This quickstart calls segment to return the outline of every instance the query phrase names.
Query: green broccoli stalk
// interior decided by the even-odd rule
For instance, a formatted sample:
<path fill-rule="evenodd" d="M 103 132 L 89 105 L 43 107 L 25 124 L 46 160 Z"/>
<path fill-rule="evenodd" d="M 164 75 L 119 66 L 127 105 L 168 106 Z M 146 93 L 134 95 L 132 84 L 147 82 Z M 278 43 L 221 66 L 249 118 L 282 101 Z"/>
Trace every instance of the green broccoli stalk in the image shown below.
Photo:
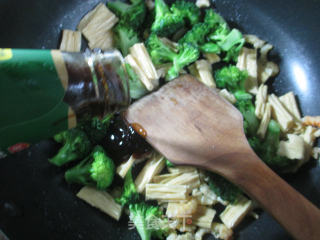
<path fill-rule="evenodd" d="M 130 219 L 133 221 L 142 240 L 151 240 L 151 238 L 155 238 L 162 239 L 168 235 L 169 228 L 167 218 L 162 218 L 163 212 L 156 206 L 147 205 L 146 203 L 137 203 L 129 205 L 130 215 Z"/>
<path fill-rule="evenodd" d="M 110 186 L 113 180 L 115 172 L 115 166 L 111 158 L 107 156 L 104 150 L 101 146 L 97 145 L 94 148 L 91 154 L 74 167 L 66 171 L 65 178 L 68 183 L 76 183 L 78 184 L 96 186 L 97 189 L 104 190 Z"/>
<path fill-rule="evenodd" d="M 232 29 L 231 31 L 226 34 L 226 29 L 225 27 L 219 31 L 219 29 L 212 34 L 211 34 L 209 38 L 219 46 L 222 51 L 226 52 L 226 56 L 224 57 L 224 61 L 228 62 L 232 60 L 232 61 L 236 62 L 240 51 L 243 46 L 245 42 L 245 41 L 240 31 L 236 29 Z"/>
<path fill-rule="evenodd" d="M 263 141 L 255 137 L 249 138 L 248 140 L 251 146 L 260 158 L 270 167 L 274 170 L 278 172 L 288 172 L 297 165 L 298 161 L 286 158 L 287 157 L 279 156 L 277 153 L 279 147 L 280 137 L 281 132 L 279 124 L 273 120 L 270 120 L 267 131 L 265 140 Z"/>
<path fill-rule="evenodd" d="M 175 2 L 174 2 L 170 8 L 170 9 L 174 14 L 178 16 L 183 16 L 181 17 L 186 20 L 191 24 L 189 25 L 193 25 L 199 22 L 200 14 L 200 9 L 192 2 L 188 2 L 183 0 L 179 0 Z"/>
<path fill-rule="evenodd" d="M 133 28 L 131 29 L 136 30 L 140 29 L 145 20 L 147 9 L 146 11 L 146 6 L 144 0 L 131 0 L 131 4 L 128 4 L 121 1 L 109 2 L 107 4 L 108 8 L 118 16 L 120 20 L 119 24 L 123 26 L 127 26 L 129 28 Z"/>
<path fill-rule="evenodd" d="M 125 64 L 125 67 L 128 74 L 129 79 L 129 83 L 130 97 L 133 99 L 138 99 L 148 93 L 148 91 L 137 75 L 129 64 Z"/>
<path fill-rule="evenodd" d="M 223 200 L 232 203 L 236 202 L 239 196 L 242 192 L 237 186 L 227 180 L 223 177 L 214 173 L 209 173 L 209 186 L 212 191 Z"/>
<path fill-rule="evenodd" d="M 171 12 L 169 8 L 164 1 L 165 0 L 155 0 L 155 19 L 151 27 L 151 32 L 155 33 L 159 36 L 168 36 L 174 33 L 184 26 L 185 22 L 184 23 L 184 18 L 182 15 L 178 15 Z"/>
<path fill-rule="evenodd" d="M 255 107 L 252 101 L 252 95 L 241 91 L 237 91 L 235 94 L 236 100 L 237 98 L 236 106 L 241 113 L 242 113 L 244 120 L 244 130 L 246 134 L 247 137 L 254 136 L 256 136 L 256 133 L 259 126 L 259 121 L 256 116 L 255 113 Z"/>
<path fill-rule="evenodd" d="M 59 143 L 62 143 L 63 145 L 55 156 L 49 159 L 49 162 L 57 166 L 61 166 L 75 160 L 80 159 L 84 157 L 90 152 L 91 148 L 91 144 L 88 137 L 84 131 L 77 129 L 70 129 L 57 134 L 54 136 L 54 140 Z"/>
<path fill-rule="evenodd" d="M 116 199 L 117 202 L 123 206 L 126 205 L 137 203 L 140 199 L 139 193 L 137 191 L 132 177 L 132 173 L 131 168 L 126 175 L 125 177 L 123 191 L 121 197 Z"/>
<path fill-rule="evenodd" d="M 239 70 L 236 66 L 229 65 L 231 66 L 224 67 L 220 69 L 215 72 L 215 78 L 217 87 L 221 88 L 225 88 L 234 94 L 237 101 L 236 106 L 242 114 L 244 118 L 244 130 L 247 136 L 247 137 L 256 135 L 256 132 L 259 126 L 259 122 L 255 115 L 255 108 L 253 102 L 252 95 L 245 91 L 245 82 L 248 76 L 247 72 Z"/>
<path fill-rule="evenodd" d="M 129 51 L 129 48 L 140 41 L 138 34 L 136 31 L 124 24 L 117 24 L 117 25 L 114 29 L 115 37 L 115 41 L 116 47 L 120 49 L 123 55 L 124 56 L 128 55 Z"/>
<path fill-rule="evenodd" d="M 211 53 L 220 54 L 221 52 L 221 48 L 215 43 L 209 42 L 207 43 L 206 43 L 200 46 L 200 48 L 201 52 L 207 53 Z"/>

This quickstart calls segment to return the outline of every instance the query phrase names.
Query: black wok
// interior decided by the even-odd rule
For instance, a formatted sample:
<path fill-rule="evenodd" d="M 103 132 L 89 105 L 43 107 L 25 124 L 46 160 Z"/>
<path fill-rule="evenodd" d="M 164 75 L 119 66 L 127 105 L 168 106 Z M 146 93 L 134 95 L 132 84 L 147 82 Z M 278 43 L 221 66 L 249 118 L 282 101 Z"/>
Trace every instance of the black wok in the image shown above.
<path fill-rule="evenodd" d="M 136 232 L 128 229 L 128 222 L 125 217 L 118 223 L 76 198 L 74 194 L 77 190 L 66 185 L 63 179 L 63 171 L 52 166 L 47 162 L 47 158 L 55 153 L 57 146 L 53 141 L 47 140 L 35 145 L 28 149 L 15 155 L 0 160 L 0 228 L 11 240 L 38 239 L 84 239 L 89 240 L 122 239 L 139 239 Z M 232 24 L 246 33 L 253 33 L 270 42 L 275 46 L 272 56 L 273 60 L 279 63 L 281 71 L 271 86 L 278 95 L 293 90 L 298 97 L 304 115 L 320 115 L 320 77 L 320 69 L 318 63 L 320 56 L 319 44 L 320 34 L 320 0 L 271 0 L 267 1 L 253 0 L 216 0 L 215 4 L 219 12 Z M 38 1 L 0 0 L 0 47 L 23 48 L 57 48 L 61 29 L 67 28 L 74 29 L 83 15 L 100 1 L 96 0 L 85 1 L 77 0 L 44 0 Z M 259 220 L 255 221 L 249 219 L 236 229 L 236 237 L 241 240 L 290 239 L 287 233 L 266 213 L 262 213 Z M 297 174 L 290 176 L 285 176 L 285 179 L 317 206 L 320 207 L 320 168 L 314 159 L 301 169 Z M 1 104 L 7 104 L 1 100 Z"/>

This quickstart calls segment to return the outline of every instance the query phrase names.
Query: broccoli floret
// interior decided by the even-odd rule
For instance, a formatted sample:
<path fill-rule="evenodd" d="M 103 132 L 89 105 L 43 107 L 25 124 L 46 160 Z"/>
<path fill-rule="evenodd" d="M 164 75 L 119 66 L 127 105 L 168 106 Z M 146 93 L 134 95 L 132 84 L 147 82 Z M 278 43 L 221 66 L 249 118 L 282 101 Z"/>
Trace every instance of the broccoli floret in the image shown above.
<path fill-rule="evenodd" d="M 208 9 L 205 14 L 204 21 L 207 24 L 211 31 L 215 30 L 219 28 L 219 26 L 223 26 L 228 28 L 228 27 L 225 21 L 222 16 L 221 16 L 212 10 L 214 9 Z"/>
<path fill-rule="evenodd" d="M 147 94 L 148 92 L 148 91 L 137 75 L 134 71 L 129 64 L 125 64 L 125 67 L 128 74 L 129 79 L 129 83 L 130 97 L 133 99 L 137 99 Z"/>
<path fill-rule="evenodd" d="M 81 123 L 80 124 L 77 128 L 85 132 L 89 139 L 92 144 L 98 144 L 102 142 L 105 138 L 107 134 L 107 130 L 111 119 L 113 115 L 114 114 L 108 114 L 107 116 L 102 119 L 95 117 L 89 120 L 87 120 Z"/>
<path fill-rule="evenodd" d="M 66 171 L 65 178 L 68 183 L 76 183 L 84 185 L 91 185 L 96 186 L 97 189 L 104 190 L 110 186 L 113 180 L 115 172 L 115 167 L 114 163 L 111 158 L 107 156 L 104 150 L 101 146 L 97 145 L 94 148 L 91 154 L 74 167 Z"/>
<path fill-rule="evenodd" d="M 183 0 L 179 0 L 179 1 L 174 2 L 170 8 L 170 9 L 174 14 L 178 16 L 182 16 L 185 19 L 192 25 L 193 25 L 199 22 L 200 14 L 200 9 L 192 2 L 188 2 Z"/>
<path fill-rule="evenodd" d="M 281 132 L 279 124 L 273 120 L 270 120 L 267 131 L 265 140 L 263 141 L 255 137 L 247 139 L 253 149 L 264 162 L 269 166 L 276 171 L 280 172 L 284 172 L 288 171 L 296 166 L 298 161 L 286 158 L 287 157 L 279 156 L 277 153 L 279 147 L 280 137 Z"/>
<path fill-rule="evenodd" d="M 141 28 L 141 27 L 144 22 L 146 14 L 146 6 L 144 0 L 131 0 L 131 4 L 127 4 L 121 1 L 109 2 L 107 4 L 108 8 L 118 16 L 120 20 L 119 24 L 134 29 L 132 30 L 137 30 Z"/>
<path fill-rule="evenodd" d="M 116 47 L 120 49 L 122 53 L 123 57 L 124 56 L 128 55 L 129 51 L 129 48 L 140 41 L 139 37 L 136 31 L 126 25 L 122 24 L 116 24 L 118 25 L 114 28 L 115 38 Z"/>
<path fill-rule="evenodd" d="M 204 44 L 205 43 L 207 34 L 211 31 L 206 23 L 197 23 L 178 41 L 180 45 L 181 44 L 187 43 L 192 44 L 195 46 L 200 46 Z"/>
<path fill-rule="evenodd" d="M 176 53 L 172 50 L 159 39 L 155 34 L 151 34 L 147 42 L 148 50 L 151 57 L 155 64 L 166 63 L 172 62 L 173 66 L 169 70 L 166 77 L 167 80 L 171 80 L 178 76 L 181 69 L 184 67 L 197 60 L 199 56 L 199 52 L 198 48 L 191 44 L 186 43 L 179 45 L 179 51 L 180 52 Z"/>
<path fill-rule="evenodd" d="M 228 62 L 232 60 L 236 62 L 240 51 L 243 46 L 245 42 L 245 41 L 240 31 L 236 29 L 231 29 L 233 30 L 226 34 L 226 32 L 225 28 L 221 30 L 221 32 L 217 31 L 211 35 L 210 34 L 210 39 L 217 43 L 217 44 L 221 49 L 222 51 L 226 52 L 226 56 L 224 57 L 224 61 Z"/>
<path fill-rule="evenodd" d="M 211 9 L 206 11 L 206 16 L 205 14 L 204 22 L 207 26 L 210 33 L 211 34 L 207 37 L 212 41 L 201 47 L 202 52 L 219 53 L 221 51 L 225 52 L 225 56 L 223 60 L 227 62 L 231 61 L 236 61 L 239 53 L 241 49 L 245 42 L 244 38 L 239 30 L 235 29 L 230 30 L 229 26 L 221 16 Z"/>
<path fill-rule="evenodd" d="M 83 158 L 84 157 L 90 152 L 91 148 L 91 144 L 89 139 L 85 132 L 81 130 L 77 129 L 70 129 L 57 134 L 54 136 L 54 140 L 58 142 L 63 144 L 63 145 L 55 156 L 49 159 L 49 162 L 57 166 L 61 166 L 72 161 Z"/>
<path fill-rule="evenodd" d="M 223 200 L 228 202 L 230 203 L 234 203 L 242 192 L 237 186 L 227 180 L 223 177 L 214 173 L 210 173 L 209 176 L 210 176 L 209 181 L 209 186 L 212 191 Z"/>
<path fill-rule="evenodd" d="M 216 83 L 218 88 L 225 88 L 229 91 L 233 93 L 237 92 L 238 91 L 245 91 L 245 87 L 244 85 L 248 75 L 246 71 L 242 71 L 235 66 L 231 65 L 227 66 L 220 69 L 215 72 L 215 77 Z"/>
<path fill-rule="evenodd" d="M 179 76 L 179 73 L 181 69 L 195 61 L 199 58 L 199 53 L 200 55 L 198 48 L 193 45 L 188 43 L 184 43 L 183 45 L 179 47 L 179 52 L 175 58 L 174 57 L 173 65 L 169 70 L 165 79 L 169 81 Z"/>
<path fill-rule="evenodd" d="M 175 167 L 175 164 L 174 164 L 167 159 L 166 160 L 166 166 L 170 168 L 173 167 Z"/>
<path fill-rule="evenodd" d="M 162 0 L 155 0 L 155 20 L 152 25 L 151 30 L 151 31 L 155 33 L 159 36 L 168 36 L 174 33 L 184 26 L 185 23 L 182 15 L 177 15 L 171 12 L 169 8 L 166 3 Z"/>
<path fill-rule="evenodd" d="M 130 219 L 133 221 L 142 240 L 151 240 L 151 238 L 155 238 L 162 239 L 168 235 L 169 228 L 167 218 L 162 218 L 163 212 L 156 206 L 152 206 L 145 203 L 137 203 L 129 205 L 130 215 Z"/>
<path fill-rule="evenodd" d="M 198 23 L 193 26 L 179 41 L 180 44 L 185 43 L 191 43 L 196 46 L 198 46 L 205 52 L 210 52 L 208 51 L 213 52 L 212 48 L 214 48 L 214 52 L 218 53 L 220 51 L 220 47 L 215 43 L 211 43 L 207 42 L 207 35 L 211 33 L 211 32 L 215 30 L 222 29 L 219 25 L 227 26 L 225 22 L 222 17 L 211 9 L 206 11 L 206 14 L 202 23 Z"/>
<path fill-rule="evenodd" d="M 157 34 L 152 33 L 146 42 L 147 48 L 150 55 L 153 63 L 157 65 L 160 64 L 171 62 L 173 62 L 175 58 L 177 55 L 172 49 L 161 41 L 156 35 Z"/>
<path fill-rule="evenodd" d="M 126 175 L 125 177 L 123 191 L 121 197 L 116 199 L 117 202 L 124 206 L 125 205 L 133 204 L 138 202 L 140 198 L 139 194 L 136 189 L 132 176 L 132 173 L 131 168 Z"/>

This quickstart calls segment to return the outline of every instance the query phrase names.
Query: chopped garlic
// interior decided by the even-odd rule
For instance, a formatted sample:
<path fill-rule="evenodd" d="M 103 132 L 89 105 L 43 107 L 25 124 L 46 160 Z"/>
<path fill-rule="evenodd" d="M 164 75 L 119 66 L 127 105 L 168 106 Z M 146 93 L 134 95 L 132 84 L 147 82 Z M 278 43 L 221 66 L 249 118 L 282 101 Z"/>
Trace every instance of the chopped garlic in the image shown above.
<path fill-rule="evenodd" d="M 245 41 L 248 43 L 252 44 L 254 48 L 260 48 L 266 44 L 266 41 L 262 40 L 255 35 L 254 35 L 246 34 L 248 35 L 244 35 Z"/>
<path fill-rule="evenodd" d="M 221 59 L 217 54 L 213 53 L 205 53 L 203 54 L 206 59 L 207 59 L 210 64 L 214 64 L 220 62 L 221 60 Z"/>
<path fill-rule="evenodd" d="M 212 230 L 211 232 L 214 237 L 218 239 L 229 240 L 233 239 L 232 238 L 233 233 L 232 229 L 228 228 L 227 226 L 221 223 L 215 222 L 213 222 L 212 225 L 211 230 Z"/>
<path fill-rule="evenodd" d="M 269 102 L 272 108 L 272 115 L 274 119 L 276 119 L 279 124 L 282 131 L 284 132 L 288 132 L 294 125 L 294 120 L 290 113 L 286 110 L 280 101 L 278 97 L 273 94 L 271 94 L 268 98 L 268 102 Z"/>
<path fill-rule="evenodd" d="M 62 39 L 60 45 L 60 49 L 61 51 L 72 52 L 80 52 L 81 46 L 81 32 L 77 31 L 67 30 L 63 30 L 62 35 Z"/>
<path fill-rule="evenodd" d="M 288 112 L 292 114 L 295 118 L 300 120 L 301 118 L 301 116 L 295 96 L 294 96 L 293 92 L 289 92 L 284 95 L 280 97 L 279 98 L 279 99 L 283 105 L 288 111 Z"/>
<path fill-rule="evenodd" d="M 113 26 L 118 22 L 118 18 L 107 8 L 105 4 L 100 3 L 81 20 L 77 28 L 81 31 L 84 36 L 89 42 L 89 48 L 100 48 L 104 50 L 108 49 L 108 48 L 112 47 L 112 34 L 110 31 Z"/>
<path fill-rule="evenodd" d="M 288 139 L 287 141 L 280 141 L 278 152 L 278 153 L 280 156 L 284 156 L 290 159 L 304 160 L 303 159 L 305 158 L 305 154 L 306 148 L 305 150 L 305 145 L 303 137 L 297 135 L 291 134 L 289 134 L 287 135 Z"/>
<path fill-rule="evenodd" d="M 161 154 L 155 153 L 153 155 L 147 162 L 143 168 L 140 172 L 135 181 L 135 184 L 138 192 L 143 192 L 146 186 L 146 184 L 151 182 L 152 178 L 161 172 L 165 166 L 165 161 L 164 157 Z"/>
<path fill-rule="evenodd" d="M 148 80 L 149 81 L 143 81 L 144 84 L 149 91 L 151 91 L 158 87 L 159 83 L 159 78 L 157 72 L 145 47 L 144 43 L 136 43 L 131 47 L 129 51 L 132 56 L 136 61 L 139 66 L 143 71 Z"/>
<path fill-rule="evenodd" d="M 103 191 L 99 191 L 92 187 L 85 186 L 77 193 L 77 197 L 78 197 L 86 202 L 92 206 L 97 208 L 110 216 L 118 221 L 120 218 L 122 211 L 122 206 L 116 203 L 112 196 L 107 193 L 107 192 Z"/>
<path fill-rule="evenodd" d="M 262 139 L 264 139 L 270 120 L 271 116 L 271 107 L 269 103 L 267 103 L 265 109 L 263 116 L 258 129 L 257 131 L 257 135 Z"/>
<path fill-rule="evenodd" d="M 251 211 L 252 207 L 252 201 L 243 196 L 238 199 L 236 203 L 232 204 L 229 204 L 225 209 L 220 215 L 220 218 L 223 223 L 229 228 L 233 228 L 238 225 L 245 216 Z"/>
<path fill-rule="evenodd" d="M 236 99 L 235 96 L 226 89 L 223 89 L 219 91 L 219 95 L 225 99 L 232 104 L 235 104 L 236 103 Z"/>
<path fill-rule="evenodd" d="M 266 85 L 262 84 L 261 84 L 258 89 L 257 96 L 256 94 L 255 107 L 255 113 L 258 119 L 262 119 L 263 115 L 264 115 L 267 101 L 268 96 L 267 91 L 268 93 L 268 88 Z"/>
<path fill-rule="evenodd" d="M 196 2 L 196 6 L 199 8 L 203 8 L 211 6 L 210 5 L 210 4 L 209 0 L 197 0 Z"/>
<path fill-rule="evenodd" d="M 181 218 L 192 215 L 193 214 L 197 211 L 198 205 L 198 203 L 196 199 L 192 199 L 184 203 L 179 203 L 169 202 L 167 207 L 166 214 L 169 218 Z"/>
<path fill-rule="evenodd" d="M 199 227 L 204 228 L 210 228 L 214 218 L 216 212 L 214 209 L 203 206 L 198 206 L 197 212 L 192 216 L 192 222 Z"/>
<path fill-rule="evenodd" d="M 251 49 L 244 47 L 243 47 L 238 57 L 238 61 L 236 66 L 241 70 L 246 70 L 248 73 L 248 77 L 245 83 L 246 90 L 253 94 L 257 93 L 258 82 L 257 77 L 258 73 L 257 54 L 257 50 L 255 49 Z"/>
<path fill-rule="evenodd" d="M 150 184 L 146 184 L 146 192 L 145 196 L 147 200 L 158 200 L 171 201 L 186 200 L 189 190 L 188 192 L 188 187 L 185 185 L 176 185 L 158 184 L 148 183 Z"/>

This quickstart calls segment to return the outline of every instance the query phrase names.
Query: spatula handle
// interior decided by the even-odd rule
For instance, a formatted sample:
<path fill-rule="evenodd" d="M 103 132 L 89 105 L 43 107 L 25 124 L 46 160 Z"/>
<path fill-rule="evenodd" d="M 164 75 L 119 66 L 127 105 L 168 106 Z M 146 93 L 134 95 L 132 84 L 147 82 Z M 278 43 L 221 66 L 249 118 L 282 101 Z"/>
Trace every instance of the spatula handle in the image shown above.
<path fill-rule="evenodd" d="M 298 192 L 289 185 L 261 161 L 256 154 L 252 152 L 245 154 L 238 154 L 237 156 L 233 156 L 234 160 L 232 162 L 238 166 L 229 167 L 227 166 L 223 167 L 223 164 L 219 167 L 220 173 L 243 189 L 248 195 L 254 199 L 280 223 L 295 239 L 304 240 L 320 240 L 320 210 L 316 207 Z M 217 165 L 211 167 L 208 163 L 208 168 L 216 172 L 217 170 Z M 230 171 L 230 169 L 237 169 L 237 172 Z M 242 174 L 246 172 L 249 174 Z M 231 161 L 225 161 L 227 163 Z"/>

